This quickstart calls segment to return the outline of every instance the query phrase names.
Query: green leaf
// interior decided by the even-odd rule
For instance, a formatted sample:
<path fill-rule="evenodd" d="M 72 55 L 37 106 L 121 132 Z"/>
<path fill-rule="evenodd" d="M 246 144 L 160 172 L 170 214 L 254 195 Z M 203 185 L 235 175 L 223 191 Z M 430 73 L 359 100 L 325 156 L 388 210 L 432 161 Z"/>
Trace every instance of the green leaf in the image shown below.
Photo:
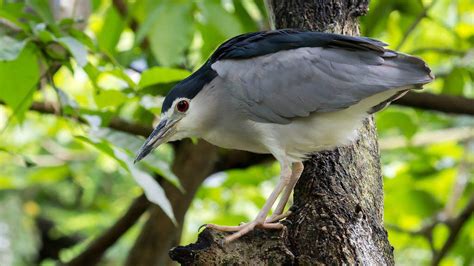
<path fill-rule="evenodd" d="M 165 5 L 157 17 L 152 26 L 148 35 L 150 41 L 152 53 L 156 59 L 161 65 L 168 66 L 175 65 L 183 62 L 183 53 L 189 46 L 193 37 L 193 24 L 192 3 L 190 2 L 178 3 Z"/>
<path fill-rule="evenodd" d="M 70 35 L 87 47 L 91 50 L 94 51 L 96 50 L 96 46 L 93 40 L 87 34 L 82 31 L 72 28 L 69 31 Z"/>
<path fill-rule="evenodd" d="M 115 8 L 115 7 L 111 6 L 107 11 L 104 19 L 104 23 L 100 31 L 97 36 L 98 44 L 101 49 L 112 54 L 114 53 L 117 44 L 120 38 L 122 32 L 126 24 L 126 20 L 121 17 L 121 16 Z"/>
<path fill-rule="evenodd" d="M 46 22 L 52 25 L 56 22 L 55 21 L 50 9 L 49 2 L 48 0 L 27 0 L 26 2 L 28 6 L 32 7 L 35 12 Z"/>
<path fill-rule="evenodd" d="M 173 68 L 158 67 L 154 67 L 146 70 L 142 73 L 141 78 L 139 82 L 138 87 L 143 88 L 151 85 L 168 83 L 180 81 L 190 75 L 190 72 L 186 70 Z"/>
<path fill-rule="evenodd" d="M 147 162 L 149 161 L 144 161 L 144 165 L 149 169 L 158 174 L 175 186 L 182 192 L 184 193 L 185 191 L 179 179 L 171 170 L 168 164 L 165 162 L 161 160 L 153 160 L 152 164 Z"/>
<path fill-rule="evenodd" d="M 393 110 L 387 110 L 377 115 L 377 125 L 381 128 L 385 130 L 389 128 L 392 128 L 400 131 L 407 139 L 411 139 L 418 130 L 418 126 L 415 122 L 413 118 L 413 114 L 407 113 L 401 111 Z"/>
<path fill-rule="evenodd" d="M 386 31 L 386 25 L 390 14 L 394 9 L 394 2 L 377 1 L 374 7 L 371 7 L 371 12 L 361 18 L 362 29 L 364 30 L 364 35 L 369 36 L 373 36 L 378 34 L 382 31 Z"/>
<path fill-rule="evenodd" d="M 1 80 L 0 99 L 1 99 L 14 110 L 14 113 L 18 118 L 22 119 L 24 113 L 29 107 L 32 101 L 33 94 L 40 77 L 40 73 L 37 55 L 33 45 L 27 45 L 15 60 L 3 62 L 0 61 L 0 82 Z"/>
<path fill-rule="evenodd" d="M 245 32 L 249 32 L 258 31 L 258 25 L 256 21 L 254 21 L 244 6 L 242 1 L 238 0 L 233 0 L 233 3 L 235 10 L 236 17 L 240 20 L 242 27 Z"/>
<path fill-rule="evenodd" d="M 115 151 L 106 141 L 89 138 L 88 138 L 84 136 L 76 136 L 76 139 L 89 144 L 91 145 L 100 151 L 114 159 L 122 168 L 129 172 L 131 171 L 128 167 L 127 163 L 125 162 L 120 158 L 116 156 Z"/>
<path fill-rule="evenodd" d="M 136 86 L 135 82 L 122 70 L 124 69 L 117 68 L 112 70 L 102 72 L 102 74 L 109 74 L 122 80 L 125 81 L 130 88 L 135 88 Z"/>
<path fill-rule="evenodd" d="M 160 14 L 165 5 L 157 5 L 154 9 L 154 10 L 147 14 L 146 18 L 143 23 L 141 23 L 136 33 L 135 38 L 135 45 L 137 45 L 141 43 L 146 36 L 150 31 L 156 20 L 161 14 Z"/>
<path fill-rule="evenodd" d="M 23 3 L 8 3 L 3 6 L 0 10 L 0 17 L 5 20 L 6 20 L 7 23 L 12 23 L 12 25 L 17 27 L 24 32 L 28 31 L 29 27 L 24 23 L 23 23 L 18 19 L 23 16 L 24 12 L 23 10 L 24 8 Z M 16 33 L 14 32 L 10 32 L 13 30 L 12 29 L 5 27 L 1 27 L 0 29 L 0 33 Z"/>
<path fill-rule="evenodd" d="M 423 4 L 421 0 L 396 0 L 395 3 L 395 9 L 399 10 L 402 14 L 403 15 L 408 15 L 417 16 L 423 12 L 423 8 L 424 8 Z M 379 2 L 386 5 L 388 4 L 384 1 Z"/>
<path fill-rule="evenodd" d="M 158 205 L 172 221 L 176 225 L 177 223 L 172 208 L 171 204 L 167 198 L 165 192 L 155 179 L 147 173 L 137 168 L 132 161 L 132 159 L 123 151 L 114 146 L 106 140 L 91 139 L 83 136 L 77 136 L 76 138 L 93 146 L 111 157 L 118 162 L 121 167 L 130 173 L 143 190 L 148 200 Z"/>
<path fill-rule="evenodd" d="M 86 73 L 88 75 L 89 79 L 94 87 L 94 88 L 98 89 L 99 87 L 97 83 L 97 80 L 100 74 L 100 72 L 95 66 L 90 63 L 88 63 L 83 69 Z"/>
<path fill-rule="evenodd" d="M 112 107 L 117 107 L 124 103 L 124 102 L 129 98 L 120 91 L 116 90 L 101 90 L 96 94 L 95 93 L 94 98 L 95 102 L 99 108 Z"/>
<path fill-rule="evenodd" d="M 132 175 L 136 181 L 144 191 L 145 194 L 148 200 L 156 204 L 160 207 L 176 226 L 177 222 L 174 216 L 171 203 L 169 201 L 163 189 L 154 178 L 147 173 L 138 169 L 129 161 L 128 164 L 131 169 Z"/>
<path fill-rule="evenodd" d="M 246 169 L 232 169 L 226 172 L 227 174 L 227 179 L 222 184 L 227 187 L 231 187 L 236 184 L 241 185 L 245 185 L 256 186 L 265 180 L 269 180 L 273 177 L 278 176 L 279 172 L 279 168 L 277 163 L 272 164 L 263 166 L 256 166 L 250 167 Z"/>
<path fill-rule="evenodd" d="M 230 38 L 243 32 L 243 30 L 239 20 L 235 15 L 228 12 L 222 7 L 221 1 L 217 0 L 210 0 L 208 1 L 204 1 L 201 9 L 206 20 L 205 24 L 209 26 L 212 30 L 216 30 L 219 35 L 225 38 Z"/>
<path fill-rule="evenodd" d="M 15 60 L 18 56 L 24 47 L 27 42 L 28 41 L 24 40 L 20 41 L 5 35 L 6 36 L 0 36 L 0 61 L 6 61 Z"/>
<path fill-rule="evenodd" d="M 68 49 L 75 59 L 77 63 L 80 67 L 84 67 L 87 63 L 87 51 L 83 44 L 73 38 L 68 36 L 69 37 L 62 37 L 56 40 L 60 43 L 66 48 Z"/>
<path fill-rule="evenodd" d="M 442 93 L 447 94 L 461 96 L 463 95 L 465 81 L 464 76 L 465 70 L 461 68 L 454 68 L 444 80 L 442 91 Z"/>
<path fill-rule="evenodd" d="M 14 179 L 10 177 L 0 176 L 0 191 L 3 190 L 9 190 L 18 189 L 20 186 L 14 182 Z"/>
<path fill-rule="evenodd" d="M 201 48 L 201 53 L 204 58 L 207 58 L 216 48 L 220 44 L 227 39 L 228 39 L 243 32 L 240 22 L 236 16 L 226 11 L 222 6 L 220 2 L 221 1 L 212 0 L 208 1 L 204 1 L 199 7 L 205 19 L 202 23 L 198 24 L 199 30 L 203 39 L 203 44 Z"/>
<path fill-rule="evenodd" d="M 440 250 L 443 246 L 450 235 L 450 229 L 446 224 L 440 223 L 433 228 L 433 244 L 436 249 Z"/>
<path fill-rule="evenodd" d="M 39 38 L 41 42 L 46 43 L 55 41 L 56 38 L 55 38 L 54 34 L 49 31 L 45 30 L 39 30 L 35 32 L 35 35 Z"/>
<path fill-rule="evenodd" d="M 416 214 L 422 216 L 428 216 L 432 215 L 438 211 L 439 211 L 442 205 L 433 195 L 428 192 L 423 190 L 413 189 L 409 189 L 399 194 L 405 196 L 399 201 L 405 203 L 400 205 L 407 207 L 404 211 L 405 214 Z"/>
<path fill-rule="evenodd" d="M 67 178 L 70 172 L 69 168 L 66 164 L 61 166 L 43 167 L 39 168 L 38 167 L 36 171 L 31 172 L 31 174 L 27 177 L 27 181 L 28 185 L 33 185 L 46 184 L 50 183 L 51 184 Z"/>

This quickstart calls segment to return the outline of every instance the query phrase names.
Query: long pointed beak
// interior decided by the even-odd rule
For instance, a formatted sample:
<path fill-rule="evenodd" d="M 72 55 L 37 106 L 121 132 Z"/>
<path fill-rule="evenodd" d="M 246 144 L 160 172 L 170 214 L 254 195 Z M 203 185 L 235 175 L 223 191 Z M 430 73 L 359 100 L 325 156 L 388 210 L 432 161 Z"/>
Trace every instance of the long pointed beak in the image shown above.
<path fill-rule="evenodd" d="M 166 142 L 173 133 L 173 128 L 177 121 L 170 120 L 166 119 L 162 119 L 160 122 L 150 135 L 146 140 L 137 153 L 134 163 L 138 162 L 145 157 L 152 151 L 160 145 Z"/>

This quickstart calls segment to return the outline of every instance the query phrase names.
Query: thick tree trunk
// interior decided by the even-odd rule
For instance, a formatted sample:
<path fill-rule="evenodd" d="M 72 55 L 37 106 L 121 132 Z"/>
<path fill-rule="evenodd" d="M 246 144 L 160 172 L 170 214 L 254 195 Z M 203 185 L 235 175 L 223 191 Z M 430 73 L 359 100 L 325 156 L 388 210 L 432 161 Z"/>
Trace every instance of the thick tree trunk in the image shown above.
<path fill-rule="evenodd" d="M 316 154 L 305 162 L 305 170 L 295 189 L 294 196 L 294 204 L 291 209 L 293 213 L 284 221 L 286 228 L 281 231 L 269 231 L 257 230 L 230 244 L 222 245 L 223 234 L 207 229 L 200 234 L 197 243 L 172 249 L 169 255 L 175 260 L 183 264 L 211 265 L 228 264 L 327 264 L 333 265 L 346 264 L 394 265 L 393 250 L 388 241 L 386 232 L 383 227 L 383 192 L 377 141 L 373 120 L 369 119 L 361 129 L 358 140 L 350 146 Z M 288 0 L 282 1 L 270 0 L 268 4 L 276 28 L 304 28 L 313 30 L 334 32 L 352 35 L 359 35 L 357 17 L 367 12 L 368 0 Z"/>

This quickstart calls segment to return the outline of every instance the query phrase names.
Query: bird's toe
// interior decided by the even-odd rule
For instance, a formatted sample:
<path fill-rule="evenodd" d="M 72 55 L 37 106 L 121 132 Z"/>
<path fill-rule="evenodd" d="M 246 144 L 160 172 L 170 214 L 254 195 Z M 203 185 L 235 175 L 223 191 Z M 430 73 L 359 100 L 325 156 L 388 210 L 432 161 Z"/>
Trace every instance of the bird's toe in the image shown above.
<path fill-rule="evenodd" d="M 274 214 L 270 216 L 270 217 L 265 220 L 265 223 L 274 223 L 286 218 L 292 213 L 291 211 L 287 211 L 287 212 L 280 214 Z"/>
<path fill-rule="evenodd" d="M 206 224 L 205 227 L 208 228 L 219 231 L 224 232 L 236 232 L 242 229 L 246 224 L 241 225 L 237 226 L 226 226 L 211 224 Z"/>

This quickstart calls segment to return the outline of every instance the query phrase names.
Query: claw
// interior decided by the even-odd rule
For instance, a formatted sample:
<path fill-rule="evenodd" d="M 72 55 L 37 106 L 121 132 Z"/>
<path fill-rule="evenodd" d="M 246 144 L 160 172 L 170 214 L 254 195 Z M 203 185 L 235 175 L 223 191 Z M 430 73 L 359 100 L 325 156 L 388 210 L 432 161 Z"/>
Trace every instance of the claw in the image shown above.
<path fill-rule="evenodd" d="M 277 223 L 261 223 L 257 221 L 253 221 L 243 226 L 236 232 L 231 235 L 228 236 L 224 239 L 226 244 L 231 242 L 254 230 L 255 226 L 256 227 L 264 229 L 279 230 L 283 229 L 284 225 Z"/>

